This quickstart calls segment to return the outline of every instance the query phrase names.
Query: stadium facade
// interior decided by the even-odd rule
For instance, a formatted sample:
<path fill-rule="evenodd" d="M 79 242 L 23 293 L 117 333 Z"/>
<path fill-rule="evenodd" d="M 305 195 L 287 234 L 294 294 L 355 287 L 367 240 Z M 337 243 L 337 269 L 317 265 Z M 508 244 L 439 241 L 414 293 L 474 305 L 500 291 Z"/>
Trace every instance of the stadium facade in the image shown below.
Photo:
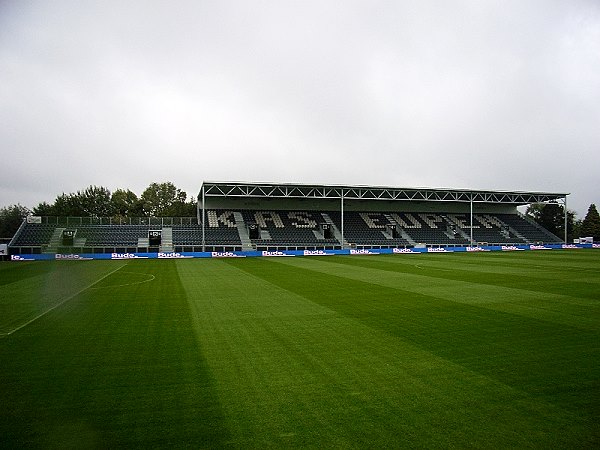
<path fill-rule="evenodd" d="M 276 242 L 282 246 L 285 240 L 276 240 L 267 232 L 271 229 L 300 228 L 299 222 L 284 224 L 285 218 L 292 219 L 299 214 L 311 223 L 313 229 L 316 223 L 329 224 L 340 246 L 347 247 L 355 245 L 377 247 L 399 245 L 456 245 L 473 244 L 479 241 L 502 243 L 529 243 L 533 241 L 559 242 L 561 239 L 549 233 L 520 214 L 516 207 L 534 203 L 561 202 L 566 205 L 568 193 L 499 191 L 328 185 L 221 182 L 203 182 L 198 199 L 198 220 L 200 225 L 207 211 L 219 211 L 221 215 L 239 210 L 256 212 L 243 215 L 245 226 L 257 225 L 260 237 L 251 240 L 253 244 L 271 245 Z M 205 244 L 207 230 L 219 224 L 212 222 L 202 228 Z M 488 230 L 498 228 L 501 233 L 478 233 L 483 228 Z M 503 223 L 497 215 L 505 216 L 509 223 Z M 511 223 L 517 226 L 511 233 Z M 517 229 L 524 230 L 524 236 Z M 404 240 L 397 239 L 400 234 Z"/>
<path fill-rule="evenodd" d="M 162 256 L 275 255 L 277 251 L 298 254 L 339 253 L 375 250 L 381 253 L 432 251 L 436 249 L 511 248 L 529 248 L 546 245 L 565 246 L 567 240 L 552 234 L 519 212 L 518 207 L 535 203 L 562 203 L 566 207 L 568 193 L 386 187 L 371 186 L 222 182 L 204 181 L 198 195 L 197 218 L 73 218 L 31 217 L 25 220 L 9 245 L 9 253 L 18 257 L 24 255 L 85 255 L 103 258 L 107 255 L 133 256 L 138 255 Z"/>

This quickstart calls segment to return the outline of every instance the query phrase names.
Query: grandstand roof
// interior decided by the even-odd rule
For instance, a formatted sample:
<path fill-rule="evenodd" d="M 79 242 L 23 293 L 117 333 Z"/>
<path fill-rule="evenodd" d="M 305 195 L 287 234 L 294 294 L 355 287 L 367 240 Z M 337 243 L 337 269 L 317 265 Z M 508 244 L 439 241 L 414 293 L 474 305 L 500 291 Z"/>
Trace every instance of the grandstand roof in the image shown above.
<path fill-rule="evenodd" d="M 375 200 L 424 201 L 472 202 L 485 203 L 497 203 L 518 205 L 549 202 L 565 199 L 568 193 L 504 191 L 426 188 L 411 188 L 372 186 L 328 185 L 287 183 L 228 182 L 210 182 L 204 181 L 198 196 L 199 201 L 203 196 L 209 197 L 304 198 Z"/>

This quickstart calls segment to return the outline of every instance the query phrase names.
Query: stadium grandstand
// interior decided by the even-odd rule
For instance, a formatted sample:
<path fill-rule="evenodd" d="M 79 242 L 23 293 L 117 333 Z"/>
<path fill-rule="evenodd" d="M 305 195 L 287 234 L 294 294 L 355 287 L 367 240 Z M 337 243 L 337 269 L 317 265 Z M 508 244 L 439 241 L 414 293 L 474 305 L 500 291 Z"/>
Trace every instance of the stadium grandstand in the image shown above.
<path fill-rule="evenodd" d="M 152 217 L 140 218 L 56 217 L 27 217 L 9 244 L 10 254 L 77 253 L 93 254 L 116 253 L 198 252 L 240 252 L 294 250 L 397 249 L 491 245 L 559 244 L 567 242 L 544 229 L 519 211 L 518 207 L 530 204 L 555 202 L 564 204 L 566 212 L 567 193 L 523 192 L 323 185 L 220 182 L 203 182 L 198 196 L 197 217 L 179 218 Z"/>

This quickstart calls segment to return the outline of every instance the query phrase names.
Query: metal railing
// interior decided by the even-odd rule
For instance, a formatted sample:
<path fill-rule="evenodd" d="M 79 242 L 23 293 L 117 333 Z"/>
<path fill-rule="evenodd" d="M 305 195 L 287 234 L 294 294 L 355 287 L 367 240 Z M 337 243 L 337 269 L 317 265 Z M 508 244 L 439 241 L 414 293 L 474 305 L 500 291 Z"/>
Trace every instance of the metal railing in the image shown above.
<path fill-rule="evenodd" d="M 198 221 L 197 217 L 123 217 L 119 216 L 111 217 L 69 217 L 47 216 L 41 216 L 41 224 L 74 226 L 81 225 L 137 225 L 160 226 L 187 225 L 198 225 Z"/>

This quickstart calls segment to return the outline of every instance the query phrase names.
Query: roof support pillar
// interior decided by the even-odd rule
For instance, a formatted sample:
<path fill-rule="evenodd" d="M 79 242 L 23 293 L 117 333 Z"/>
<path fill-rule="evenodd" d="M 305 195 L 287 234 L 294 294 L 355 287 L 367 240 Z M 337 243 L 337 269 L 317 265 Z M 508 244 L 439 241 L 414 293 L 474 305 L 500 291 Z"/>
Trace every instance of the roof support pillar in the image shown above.
<path fill-rule="evenodd" d="M 344 246 L 344 240 L 345 242 L 344 233 L 344 191 L 342 187 L 340 199 L 341 199 L 341 237 L 342 237 L 341 241 L 342 249 Z"/>
<path fill-rule="evenodd" d="M 203 183 L 202 188 L 202 215 L 201 219 L 202 225 L 202 251 L 205 252 L 205 200 L 205 188 Z"/>
<path fill-rule="evenodd" d="M 564 201 L 564 239 L 565 245 L 567 242 L 567 232 L 568 218 L 567 201 L 567 197 L 565 194 Z"/>
<path fill-rule="evenodd" d="M 472 247 L 474 245 L 473 236 L 473 199 L 471 195 L 470 202 L 470 243 Z"/>

